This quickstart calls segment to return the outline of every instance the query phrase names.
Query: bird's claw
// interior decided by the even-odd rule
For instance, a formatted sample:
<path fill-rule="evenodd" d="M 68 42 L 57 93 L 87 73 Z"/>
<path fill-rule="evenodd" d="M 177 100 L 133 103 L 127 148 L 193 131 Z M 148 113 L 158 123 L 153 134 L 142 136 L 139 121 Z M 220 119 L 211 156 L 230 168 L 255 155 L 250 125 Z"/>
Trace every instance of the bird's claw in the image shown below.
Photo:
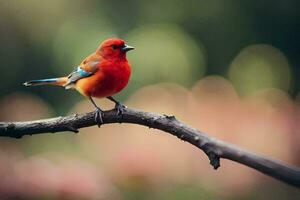
<path fill-rule="evenodd" d="M 100 108 L 96 108 L 94 118 L 95 121 L 98 125 L 99 128 L 103 123 L 103 112 Z"/>
<path fill-rule="evenodd" d="M 118 103 L 115 105 L 115 109 L 117 110 L 117 116 L 119 116 L 123 114 L 125 108 L 126 108 L 128 107 L 120 103 Z"/>

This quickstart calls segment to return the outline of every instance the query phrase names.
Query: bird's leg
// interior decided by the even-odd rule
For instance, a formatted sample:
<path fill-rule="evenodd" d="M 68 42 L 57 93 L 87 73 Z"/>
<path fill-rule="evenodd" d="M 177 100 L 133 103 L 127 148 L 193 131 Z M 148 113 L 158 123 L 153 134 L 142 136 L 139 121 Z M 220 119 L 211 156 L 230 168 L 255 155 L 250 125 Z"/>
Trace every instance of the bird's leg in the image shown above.
<path fill-rule="evenodd" d="M 125 107 L 126 109 L 126 106 L 116 100 L 111 96 L 110 96 L 106 98 L 114 102 L 115 104 L 115 108 L 117 111 L 117 115 L 122 115 L 124 110 Z"/>
<path fill-rule="evenodd" d="M 89 99 L 92 103 L 96 109 L 95 112 L 94 119 L 95 121 L 98 125 L 98 127 L 102 126 L 100 125 L 103 124 L 103 110 L 100 109 L 96 104 L 92 98 L 93 97 L 89 97 Z"/>

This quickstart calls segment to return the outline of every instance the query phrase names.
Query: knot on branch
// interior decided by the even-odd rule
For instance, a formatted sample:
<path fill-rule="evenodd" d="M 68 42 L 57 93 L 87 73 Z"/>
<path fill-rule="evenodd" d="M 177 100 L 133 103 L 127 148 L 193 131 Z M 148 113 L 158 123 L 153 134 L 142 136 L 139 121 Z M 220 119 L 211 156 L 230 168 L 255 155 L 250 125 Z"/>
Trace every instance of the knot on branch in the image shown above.
<path fill-rule="evenodd" d="M 21 132 L 15 131 L 16 125 L 13 123 L 8 123 L 4 128 L 4 129 L 7 133 L 8 137 L 19 139 L 22 138 L 23 134 Z"/>
<path fill-rule="evenodd" d="M 202 146 L 203 151 L 205 152 L 208 157 L 210 161 L 210 163 L 213 167 L 215 170 L 219 168 L 220 166 L 220 156 L 217 151 L 216 147 L 212 144 L 211 143 L 207 143 L 205 142 Z"/>
<path fill-rule="evenodd" d="M 68 130 L 74 133 L 79 133 L 79 130 L 75 127 L 72 125 L 68 125 L 66 126 L 67 130 Z"/>
<path fill-rule="evenodd" d="M 210 163 L 216 171 L 220 166 L 220 156 L 218 155 L 214 152 L 210 152 L 208 153 L 207 154 L 207 155 L 210 161 Z"/>
<path fill-rule="evenodd" d="M 171 121 L 173 121 L 177 120 L 175 116 L 173 115 L 166 115 L 165 113 L 165 116 L 164 114 L 165 118 Z"/>

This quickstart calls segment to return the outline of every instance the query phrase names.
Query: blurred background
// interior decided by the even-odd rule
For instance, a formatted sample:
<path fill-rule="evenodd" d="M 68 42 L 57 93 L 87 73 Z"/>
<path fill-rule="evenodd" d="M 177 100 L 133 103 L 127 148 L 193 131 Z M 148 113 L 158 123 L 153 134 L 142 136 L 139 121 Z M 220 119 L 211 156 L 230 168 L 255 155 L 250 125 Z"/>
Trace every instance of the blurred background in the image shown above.
<path fill-rule="evenodd" d="M 130 107 L 160 113 L 174 114 L 182 121 L 215 137 L 235 144 L 243 148 L 300 166 L 300 122 L 300 99 L 298 94 L 300 89 L 300 26 L 299 0 L 276 1 L 190 0 L 131 0 L 127 1 L 105 0 L 95 1 L 73 0 L 53 0 L 49 1 L 27 0 L 0 0 L 0 66 L 2 75 L 0 89 L 0 121 L 18 120 L 23 121 L 93 111 L 91 104 L 76 92 L 56 87 L 40 87 L 26 88 L 21 85 L 26 80 L 61 76 L 67 74 L 87 56 L 95 50 L 101 41 L 109 37 L 121 37 L 137 49 L 129 53 L 128 58 L 132 65 L 132 77 L 128 87 L 116 97 Z M 216 171 L 209 165 L 206 155 L 194 147 L 162 132 L 135 125 L 115 124 L 81 129 L 79 134 L 66 133 L 60 134 L 45 134 L 19 139 L 0 138 L 0 199 L 188 199 L 300 199 L 300 191 L 239 164 L 225 160 L 221 160 L 221 167 Z M 107 110 L 114 107 L 108 100 L 98 100 L 98 104 Z"/>

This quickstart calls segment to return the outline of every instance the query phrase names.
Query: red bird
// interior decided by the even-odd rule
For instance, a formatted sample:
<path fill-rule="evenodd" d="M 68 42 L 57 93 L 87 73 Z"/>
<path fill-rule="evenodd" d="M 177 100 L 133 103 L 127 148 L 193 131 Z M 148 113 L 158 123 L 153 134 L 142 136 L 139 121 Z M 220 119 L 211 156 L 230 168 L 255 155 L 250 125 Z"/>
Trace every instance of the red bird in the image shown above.
<path fill-rule="evenodd" d="M 68 76 L 63 77 L 28 81 L 24 83 L 25 86 L 46 85 L 55 85 L 64 87 L 66 89 L 75 89 L 90 100 L 96 109 L 95 114 L 95 122 L 99 124 L 99 125 L 103 123 L 102 117 L 104 112 L 97 106 L 92 97 L 101 98 L 107 98 L 115 103 L 115 109 L 117 109 L 117 115 L 122 114 L 125 106 L 113 98 L 112 96 L 125 88 L 128 83 L 131 72 L 131 68 L 126 58 L 126 52 L 134 49 L 135 48 L 125 44 L 124 40 L 116 38 L 110 38 L 101 43 L 96 52 L 84 59 L 79 66 L 74 69 Z"/>

